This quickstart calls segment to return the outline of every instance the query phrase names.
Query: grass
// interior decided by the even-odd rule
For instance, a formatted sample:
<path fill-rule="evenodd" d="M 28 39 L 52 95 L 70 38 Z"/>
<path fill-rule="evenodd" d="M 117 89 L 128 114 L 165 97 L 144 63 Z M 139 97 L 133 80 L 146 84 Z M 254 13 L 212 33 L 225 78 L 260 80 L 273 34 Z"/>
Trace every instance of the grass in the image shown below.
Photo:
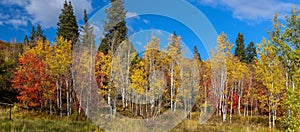
<path fill-rule="evenodd" d="M 0 110 L 0 131 L 13 131 L 11 132 L 18 131 L 16 132 L 23 131 L 47 131 L 45 132 L 52 131 L 60 132 L 73 131 L 102 131 L 98 127 L 88 120 L 75 120 L 70 117 L 69 118 L 65 117 L 61 117 L 54 115 L 49 115 L 45 113 L 39 113 L 32 111 L 23 110 L 19 112 L 13 112 L 12 119 L 11 121 L 9 118 L 9 111 L 5 112 L 4 112 Z"/>
<path fill-rule="evenodd" d="M 60 117 L 56 115 L 50 115 L 46 113 L 41 113 L 27 110 L 13 111 L 12 120 L 9 119 L 9 110 L 4 111 L 3 109 L 0 109 L 0 131 L 13 131 L 11 132 L 18 131 L 47 131 L 45 132 L 51 131 L 64 132 L 69 131 L 73 132 L 80 131 L 104 131 L 100 128 L 99 128 L 90 121 L 85 118 L 80 118 L 75 114 L 69 117 Z M 260 131 L 258 132 L 280 131 L 280 129 L 274 129 L 270 130 L 268 127 L 268 117 L 258 117 L 258 116 L 251 118 L 246 118 L 242 117 L 242 118 L 235 116 L 233 118 L 232 124 L 229 123 L 229 121 L 224 123 L 222 122 L 220 117 L 214 116 L 208 120 L 205 124 L 199 124 L 197 118 L 197 113 L 192 113 L 192 119 L 186 119 L 170 131 L 175 132 L 181 132 L 185 131 L 189 132 L 208 131 L 214 131 L 221 132 L 226 131 L 243 132 Z"/>
<path fill-rule="evenodd" d="M 183 122 L 173 129 L 172 128 L 172 132 L 179 132 L 183 131 L 194 132 L 202 131 L 207 132 L 212 132 L 210 131 L 217 132 L 223 132 L 227 131 L 234 132 L 257 132 L 255 131 L 262 132 L 274 132 L 281 131 L 278 129 L 269 129 L 268 126 L 268 119 L 265 117 L 259 117 L 247 118 L 241 117 L 243 118 L 237 117 L 238 116 L 233 117 L 232 123 L 229 123 L 229 121 L 222 123 L 221 118 L 217 116 L 214 116 L 208 120 L 205 124 L 199 124 L 197 119 L 196 118 L 198 117 L 196 117 L 192 119 L 183 121 Z M 266 121 L 265 123 L 263 122 L 256 122 L 259 121 Z"/>

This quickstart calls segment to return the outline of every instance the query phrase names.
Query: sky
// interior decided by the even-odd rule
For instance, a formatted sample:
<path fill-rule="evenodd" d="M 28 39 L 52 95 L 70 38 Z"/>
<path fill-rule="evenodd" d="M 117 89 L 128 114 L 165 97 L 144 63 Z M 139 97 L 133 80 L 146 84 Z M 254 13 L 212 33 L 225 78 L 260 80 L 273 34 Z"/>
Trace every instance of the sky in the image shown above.
<path fill-rule="evenodd" d="M 199 15 L 192 13 L 192 9 L 196 9 L 203 14 L 205 18 L 214 28 L 217 34 L 224 32 L 228 37 L 231 43 L 235 43 L 238 32 L 244 35 L 246 45 L 252 41 L 258 44 L 263 38 L 268 36 L 267 31 L 271 29 L 271 21 L 275 13 L 278 13 L 280 20 L 284 20 L 284 16 L 290 13 L 293 6 L 300 9 L 300 0 L 235 0 L 174 0 L 170 5 L 158 0 L 143 0 L 142 3 L 131 4 L 134 0 L 125 0 L 125 4 L 129 4 L 126 8 L 128 7 L 127 17 L 126 21 L 130 36 L 135 46 L 145 45 L 152 37 L 148 35 L 154 35 L 160 38 L 161 45 L 166 45 L 168 42 L 167 38 L 171 32 L 176 31 L 177 35 L 181 36 L 183 42 L 190 50 L 195 44 L 204 58 L 207 58 L 209 53 L 204 43 L 208 32 L 205 25 L 200 21 L 199 23 L 197 18 Z M 15 38 L 17 42 L 23 42 L 24 36 L 30 34 L 32 25 L 41 24 L 47 39 L 51 42 L 55 41 L 58 17 L 63 6 L 63 0 L 0 0 L 0 40 L 12 42 Z M 109 0 L 69 0 L 72 2 L 75 14 L 79 24 L 82 25 L 83 21 L 83 10 L 86 9 L 90 18 L 94 17 L 109 4 Z M 145 14 L 141 14 L 134 11 L 140 9 L 151 7 L 151 9 L 159 11 L 161 13 L 167 13 L 172 10 L 171 14 L 165 15 L 159 15 L 153 13 Z M 105 15 L 91 21 L 100 23 L 95 28 L 95 34 L 101 34 L 103 24 L 101 19 L 105 19 Z M 200 28 L 196 29 L 190 25 L 198 22 Z M 146 1 L 151 1 L 153 5 L 157 5 L 157 9 L 149 5 Z M 202 33 L 202 37 L 197 36 L 196 30 Z M 96 41 L 99 41 L 99 35 L 97 35 Z M 175 15 L 175 17 L 170 17 L 170 15 Z M 173 19 L 177 18 L 181 20 Z"/>

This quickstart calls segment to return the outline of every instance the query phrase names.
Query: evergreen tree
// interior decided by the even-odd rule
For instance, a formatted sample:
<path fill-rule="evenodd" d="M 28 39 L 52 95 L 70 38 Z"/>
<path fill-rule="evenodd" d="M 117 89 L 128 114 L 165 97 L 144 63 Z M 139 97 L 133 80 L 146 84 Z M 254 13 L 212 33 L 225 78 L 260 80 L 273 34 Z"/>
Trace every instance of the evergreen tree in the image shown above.
<path fill-rule="evenodd" d="M 27 35 L 25 35 L 24 40 L 24 45 L 27 46 L 29 45 L 29 40 Z"/>
<path fill-rule="evenodd" d="M 247 46 L 246 51 L 246 62 L 248 63 L 252 63 L 255 57 L 257 56 L 255 44 L 251 41 L 249 45 Z"/>
<path fill-rule="evenodd" d="M 236 56 L 240 59 L 241 62 L 246 62 L 246 55 L 244 43 L 244 39 L 243 34 L 239 33 L 238 32 L 238 36 L 236 40 L 236 44 L 235 55 Z"/>
<path fill-rule="evenodd" d="M 81 39 L 80 45 L 81 43 L 81 48 L 88 47 L 90 47 L 92 45 L 91 49 L 92 48 L 94 48 L 95 47 L 94 42 L 95 35 L 93 33 L 93 29 L 94 31 L 93 27 L 89 24 L 91 23 L 88 23 L 88 19 L 87 14 L 85 9 L 84 11 L 84 26 L 81 26 L 82 30 L 82 35 L 80 35 L 80 41 Z"/>
<path fill-rule="evenodd" d="M 105 54 L 107 54 L 109 49 L 110 50 L 113 52 L 118 48 L 121 43 L 121 42 L 125 40 L 127 36 L 127 29 L 125 20 L 126 12 L 124 8 L 123 1 L 124 0 L 111 0 L 111 7 L 105 11 L 108 19 L 108 21 L 105 21 L 104 30 L 104 34 L 105 34 L 104 38 L 101 38 L 100 47 L 97 49 Z"/>
<path fill-rule="evenodd" d="M 30 42 L 35 41 L 36 37 L 36 33 L 35 28 L 33 25 L 32 27 L 30 39 L 32 41 Z"/>
<path fill-rule="evenodd" d="M 45 41 L 46 40 L 46 36 L 44 35 L 44 31 L 42 29 L 40 24 L 38 22 L 36 34 L 37 40 L 40 40 Z"/>
<path fill-rule="evenodd" d="M 181 54 L 181 38 L 179 35 L 178 37 L 175 30 L 172 35 L 168 38 L 169 40 L 168 39 L 169 43 L 168 46 L 168 50 L 174 50 L 176 51 L 172 51 L 178 55 Z"/>
<path fill-rule="evenodd" d="M 200 53 L 199 53 L 197 48 L 196 45 L 195 45 L 193 49 L 194 53 L 194 56 L 193 56 L 195 60 L 197 60 L 201 61 L 201 58 Z"/>
<path fill-rule="evenodd" d="M 57 32 L 57 36 L 61 36 L 68 40 L 71 40 L 73 45 L 75 44 L 79 36 L 78 25 L 77 26 L 76 16 L 75 16 L 73 11 L 73 7 L 70 1 L 69 0 L 68 4 L 66 0 L 64 3 L 63 9 L 61 9 L 61 13 L 59 17 L 59 22 L 57 23 L 58 27 Z"/>
<path fill-rule="evenodd" d="M 34 25 L 32 27 L 30 38 L 30 42 L 28 39 L 27 34 L 24 39 L 24 43 L 25 47 L 27 45 L 28 47 L 28 44 L 31 48 L 35 46 L 36 46 L 37 41 L 39 40 L 44 41 L 46 40 L 46 36 L 44 35 L 44 31 L 43 31 L 41 26 L 38 22 L 37 29 L 37 31 Z M 27 40 L 28 42 L 28 43 L 26 42 Z"/>

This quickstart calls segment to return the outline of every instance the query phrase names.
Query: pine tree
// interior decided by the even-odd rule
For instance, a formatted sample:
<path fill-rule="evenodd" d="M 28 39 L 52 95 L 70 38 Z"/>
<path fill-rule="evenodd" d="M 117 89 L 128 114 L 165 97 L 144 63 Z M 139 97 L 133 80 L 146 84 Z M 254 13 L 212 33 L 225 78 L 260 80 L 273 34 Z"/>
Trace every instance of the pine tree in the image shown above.
<path fill-rule="evenodd" d="M 35 28 L 36 27 L 32 26 L 31 34 L 30 38 L 31 42 L 36 40 L 36 33 Z"/>
<path fill-rule="evenodd" d="M 46 36 L 44 35 L 44 31 L 42 29 L 40 24 L 38 23 L 37 27 L 36 36 L 37 38 L 35 39 L 45 41 L 46 40 Z"/>
<path fill-rule="evenodd" d="M 90 112 L 91 108 L 93 91 L 93 82 L 92 84 L 93 79 L 92 78 L 94 74 L 94 69 L 95 61 L 94 63 L 95 57 L 95 44 L 94 46 L 95 41 L 94 40 L 95 36 L 93 33 L 93 27 L 88 23 L 88 19 L 87 14 L 85 9 L 84 12 L 84 24 L 85 25 L 81 26 L 82 31 L 81 29 L 80 41 L 78 41 L 76 50 L 72 50 L 74 51 L 79 50 L 78 55 L 80 61 L 82 61 L 81 64 L 77 64 L 77 66 L 75 66 L 80 68 L 81 72 L 75 74 L 86 73 L 90 73 L 84 78 L 88 79 L 84 81 L 84 84 L 78 84 L 82 86 L 80 89 L 86 89 L 87 93 L 84 95 L 80 95 L 84 99 L 86 103 L 82 104 L 80 101 L 80 107 L 84 107 L 85 108 L 86 116 L 88 117 L 92 116 Z M 76 85 L 76 87 L 80 87 L 78 86 Z"/>
<path fill-rule="evenodd" d="M 249 45 L 247 46 L 246 51 L 246 63 L 252 63 L 255 58 L 256 56 L 257 58 L 256 48 L 253 42 L 251 41 Z"/>
<path fill-rule="evenodd" d="M 194 56 L 193 56 L 195 60 L 197 60 L 201 61 L 201 56 L 199 52 L 198 51 L 197 47 L 195 45 L 193 49 L 194 53 Z"/>
<path fill-rule="evenodd" d="M 24 40 L 24 46 L 28 46 L 29 44 L 29 40 L 27 35 L 25 35 Z"/>
<path fill-rule="evenodd" d="M 34 25 L 33 24 L 30 37 L 30 41 L 27 42 L 29 42 L 28 44 L 30 47 L 31 48 L 37 45 L 37 41 L 42 40 L 40 41 L 44 41 L 46 40 L 46 36 L 44 35 L 44 31 L 43 31 L 41 26 L 38 22 L 37 29 L 37 31 Z M 27 34 L 24 39 L 24 43 L 25 43 L 25 39 L 27 39 L 28 41 Z M 26 43 L 25 45 L 27 45 Z"/>
<path fill-rule="evenodd" d="M 88 19 L 87 14 L 85 9 L 84 11 L 84 24 L 85 25 L 81 26 L 82 35 L 80 35 L 80 40 L 81 40 L 79 44 L 81 44 L 80 48 L 82 48 L 87 47 L 85 48 L 92 46 L 91 48 L 95 48 L 94 41 L 95 35 L 93 33 L 93 25 L 92 27 L 88 21 Z"/>
<path fill-rule="evenodd" d="M 240 59 L 241 62 L 245 62 L 246 60 L 246 55 L 244 43 L 244 39 L 243 34 L 239 33 L 238 32 L 238 36 L 236 40 L 236 44 L 235 55 L 236 56 Z"/>
<path fill-rule="evenodd" d="M 173 50 L 175 51 L 171 51 L 178 55 L 182 54 L 181 53 L 181 38 L 179 35 L 178 37 L 176 31 L 174 31 L 172 35 L 168 38 L 169 40 L 168 39 L 169 43 L 168 46 L 168 50 Z"/>
<path fill-rule="evenodd" d="M 72 41 L 72 46 L 76 43 L 79 36 L 78 25 L 77 26 L 76 16 L 75 16 L 73 11 L 73 7 L 70 0 L 68 4 L 66 0 L 64 3 L 63 9 L 61 9 L 61 13 L 59 17 L 59 22 L 56 24 L 58 25 L 57 32 L 57 36 L 61 36 L 70 41 Z"/>
<path fill-rule="evenodd" d="M 109 49 L 110 50 L 113 52 L 118 48 L 122 41 L 126 40 L 127 34 L 127 29 L 125 20 L 126 12 L 124 9 L 123 0 L 111 0 L 111 7 L 107 10 L 105 11 L 108 19 L 108 21 L 105 21 L 104 30 L 104 34 L 105 34 L 104 38 L 101 38 L 100 47 L 97 49 L 105 54 L 107 54 Z"/>

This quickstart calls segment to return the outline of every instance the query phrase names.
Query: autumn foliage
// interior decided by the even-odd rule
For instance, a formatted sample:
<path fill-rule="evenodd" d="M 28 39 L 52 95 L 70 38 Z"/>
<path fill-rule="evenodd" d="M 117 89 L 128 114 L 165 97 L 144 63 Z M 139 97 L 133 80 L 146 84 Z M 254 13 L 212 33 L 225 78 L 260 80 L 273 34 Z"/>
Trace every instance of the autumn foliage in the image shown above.
<path fill-rule="evenodd" d="M 54 92 L 54 85 L 52 79 L 48 73 L 46 73 L 46 67 L 43 63 L 37 56 L 37 55 L 30 53 L 26 53 L 25 55 L 19 58 L 19 65 L 16 71 L 17 72 L 14 72 L 13 87 L 19 91 L 19 95 L 17 98 L 19 99 L 19 103 L 26 106 L 33 107 L 38 107 L 42 105 L 52 97 L 48 94 L 50 94 Z"/>

